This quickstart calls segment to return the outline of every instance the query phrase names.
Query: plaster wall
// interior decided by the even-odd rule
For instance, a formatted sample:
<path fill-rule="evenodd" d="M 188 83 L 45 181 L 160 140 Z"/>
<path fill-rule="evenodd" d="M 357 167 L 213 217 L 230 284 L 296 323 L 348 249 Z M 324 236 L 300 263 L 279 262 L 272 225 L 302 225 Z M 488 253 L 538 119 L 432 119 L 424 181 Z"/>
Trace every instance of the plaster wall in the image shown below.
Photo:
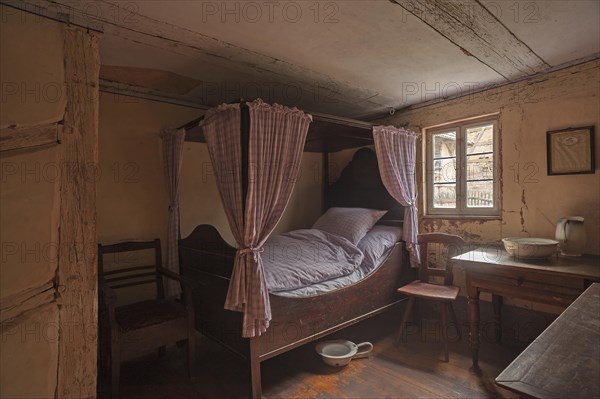
<path fill-rule="evenodd" d="M 41 17 L 19 11 L 0 4 L 0 30 L 1 34 L 0 38 L 2 59 L 0 61 L 0 73 L 2 84 L 0 126 L 38 124 L 60 120 L 64 113 L 67 98 L 64 77 L 64 54 L 63 50 L 64 28 L 61 24 Z"/>
<path fill-rule="evenodd" d="M 0 236 L 1 242 L 0 279 L 0 318 L 2 335 L 0 345 L 0 397 L 21 398 L 43 398 L 54 397 L 57 384 L 58 346 L 58 306 L 49 291 L 56 273 L 58 241 L 58 202 L 59 180 L 64 170 L 58 162 L 57 146 L 41 149 L 3 152 L 0 156 Z M 66 96 L 64 80 L 64 27 L 57 23 L 0 5 L 0 50 L 0 76 L 2 87 L 0 122 L 1 128 L 12 125 L 25 126 L 61 120 L 65 112 Z"/>
<path fill-rule="evenodd" d="M 107 93 L 101 93 L 100 100 L 99 133 L 99 157 L 100 175 L 97 188 L 98 235 L 99 243 L 108 244 L 128 240 L 149 240 L 159 237 L 165 249 L 168 214 L 168 199 L 161 141 L 159 134 L 162 128 L 178 126 L 198 116 L 199 112 L 195 109 Z"/>
<path fill-rule="evenodd" d="M 470 219 L 431 217 L 423 214 L 425 208 L 423 184 L 424 179 L 423 152 L 419 151 L 417 176 L 420 196 L 420 227 L 423 232 L 438 231 L 462 235 L 469 243 L 482 243 L 498 242 L 504 237 L 513 236 L 554 238 L 557 219 L 564 216 L 584 216 L 588 236 L 585 253 L 600 254 L 600 175 L 597 161 L 595 174 L 548 176 L 546 172 L 546 131 L 571 127 L 596 126 L 595 158 L 600 160 L 600 142 L 597 131 L 600 124 L 600 62 L 594 61 L 546 74 L 547 75 L 451 100 L 407 110 L 377 123 L 406 126 L 410 129 L 423 132 L 426 128 L 445 123 L 498 112 L 501 145 L 500 150 L 501 161 L 500 172 L 502 199 L 500 217 L 496 219 Z M 457 282 L 464 285 L 464 273 L 457 269 Z M 424 99 L 434 93 L 422 93 Z"/>
<path fill-rule="evenodd" d="M 56 304 L 50 304 L 39 308 L 17 319 L 2 324 L 2 338 L 0 362 L 0 398 L 29 398 L 33 399 L 54 398 L 57 383 L 58 349 L 59 332 L 58 327 L 58 309 Z"/>
<path fill-rule="evenodd" d="M 160 238 L 163 254 L 163 260 L 166 259 L 166 237 L 168 217 L 168 199 L 161 141 L 159 134 L 162 128 L 178 126 L 198 116 L 198 110 L 189 108 L 108 93 L 101 93 L 100 98 L 99 123 L 99 177 L 97 183 L 97 226 L 98 242 L 105 245 L 125 241 L 148 241 Z M 106 255 L 104 259 L 104 269 L 130 267 L 146 264 L 151 257 L 150 251 L 139 251 L 115 256 Z M 146 284 L 117 290 L 116 293 L 119 304 L 123 304 L 153 297 L 156 293 L 154 284 Z"/>
<path fill-rule="evenodd" d="M 2 174 L 1 180 L 0 209 L 2 220 L 0 227 L 0 234 L 2 238 L 2 256 L 0 264 L 0 298 L 16 295 L 31 288 L 40 286 L 54 278 L 57 266 L 58 234 L 58 195 L 59 185 L 57 181 L 58 165 L 57 151 L 54 147 L 40 151 L 30 151 L 17 154 L 3 154 L 0 159 Z"/>

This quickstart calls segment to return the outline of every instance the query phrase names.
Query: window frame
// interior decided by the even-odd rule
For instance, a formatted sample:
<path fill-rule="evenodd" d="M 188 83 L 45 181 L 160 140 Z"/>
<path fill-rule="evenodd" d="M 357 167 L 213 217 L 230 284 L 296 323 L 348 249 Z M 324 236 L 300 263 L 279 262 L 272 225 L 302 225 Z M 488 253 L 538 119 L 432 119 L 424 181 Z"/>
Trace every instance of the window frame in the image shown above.
<path fill-rule="evenodd" d="M 454 122 L 425 129 L 425 160 L 426 164 L 424 169 L 425 201 L 426 216 L 456 218 L 490 218 L 497 219 L 501 217 L 500 149 L 499 126 L 498 115 Z M 489 208 L 467 208 L 466 198 L 467 168 L 466 162 L 467 156 L 467 146 L 466 133 L 467 129 L 489 124 L 493 124 L 493 173 L 492 177 L 494 206 Z M 433 135 L 451 131 L 456 131 L 456 208 L 433 208 L 434 172 L 434 161 Z"/>

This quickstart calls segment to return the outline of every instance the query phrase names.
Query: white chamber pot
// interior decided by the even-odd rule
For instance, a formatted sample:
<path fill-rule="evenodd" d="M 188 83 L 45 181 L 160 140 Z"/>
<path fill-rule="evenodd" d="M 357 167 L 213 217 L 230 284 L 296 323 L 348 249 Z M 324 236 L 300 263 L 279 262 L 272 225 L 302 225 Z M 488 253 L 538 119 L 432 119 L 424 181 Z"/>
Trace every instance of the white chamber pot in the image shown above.
<path fill-rule="evenodd" d="M 328 365 L 336 367 L 342 367 L 347 365 L 353 359 L 355 359 L 367 357 L 374 347 L 370 342 L 365 342 L 358 344 L 344 340 L 332 340 L 330 341 L 323 341 L 316 345 L 316 352 L 321 356 L 323 361 Z"/>

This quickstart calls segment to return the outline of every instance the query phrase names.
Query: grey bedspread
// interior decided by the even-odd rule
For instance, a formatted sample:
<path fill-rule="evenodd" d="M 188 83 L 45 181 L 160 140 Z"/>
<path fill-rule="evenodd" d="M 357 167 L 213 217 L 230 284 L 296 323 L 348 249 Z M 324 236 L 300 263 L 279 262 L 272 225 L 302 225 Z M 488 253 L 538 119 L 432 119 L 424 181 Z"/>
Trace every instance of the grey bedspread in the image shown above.
<path fill-rule="evenodd" d="M 360 265 L 363 259 L 363 254 L 358 247 L 342 237 L 319 230 L 313 229 L 294 230 L 280 235 L 272 236 L 264 246 L 264 251 L 262 255 L 265 278 L 269 292 L 289 291 L 353 273 Z"/>

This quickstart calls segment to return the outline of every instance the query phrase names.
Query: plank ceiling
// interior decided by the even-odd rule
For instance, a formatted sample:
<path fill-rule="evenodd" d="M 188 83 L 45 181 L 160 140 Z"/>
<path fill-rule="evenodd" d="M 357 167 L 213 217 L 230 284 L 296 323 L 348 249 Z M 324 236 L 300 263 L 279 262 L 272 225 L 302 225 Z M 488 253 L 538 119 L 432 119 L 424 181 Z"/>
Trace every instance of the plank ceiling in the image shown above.
<path fill-rule="evenodd" d="M 20 8 L 36 8 L 38 13 L 54 13 L 56 17 L 104 31 L 101 46 L 101 81 L 103 89 L 152 97 L 201 107 L 246 98 L 262 97 L 265 101 L 294 105 L 306 110 L 356 118 L 373 118 L 412 105 L 460 95 L 598 57 L 600 52 L 600 1 L 555 0 L 533 1 L 404 0 L 338 1 L 123 1 L 75 2 L 68 0 L 2 1 Z"/>

